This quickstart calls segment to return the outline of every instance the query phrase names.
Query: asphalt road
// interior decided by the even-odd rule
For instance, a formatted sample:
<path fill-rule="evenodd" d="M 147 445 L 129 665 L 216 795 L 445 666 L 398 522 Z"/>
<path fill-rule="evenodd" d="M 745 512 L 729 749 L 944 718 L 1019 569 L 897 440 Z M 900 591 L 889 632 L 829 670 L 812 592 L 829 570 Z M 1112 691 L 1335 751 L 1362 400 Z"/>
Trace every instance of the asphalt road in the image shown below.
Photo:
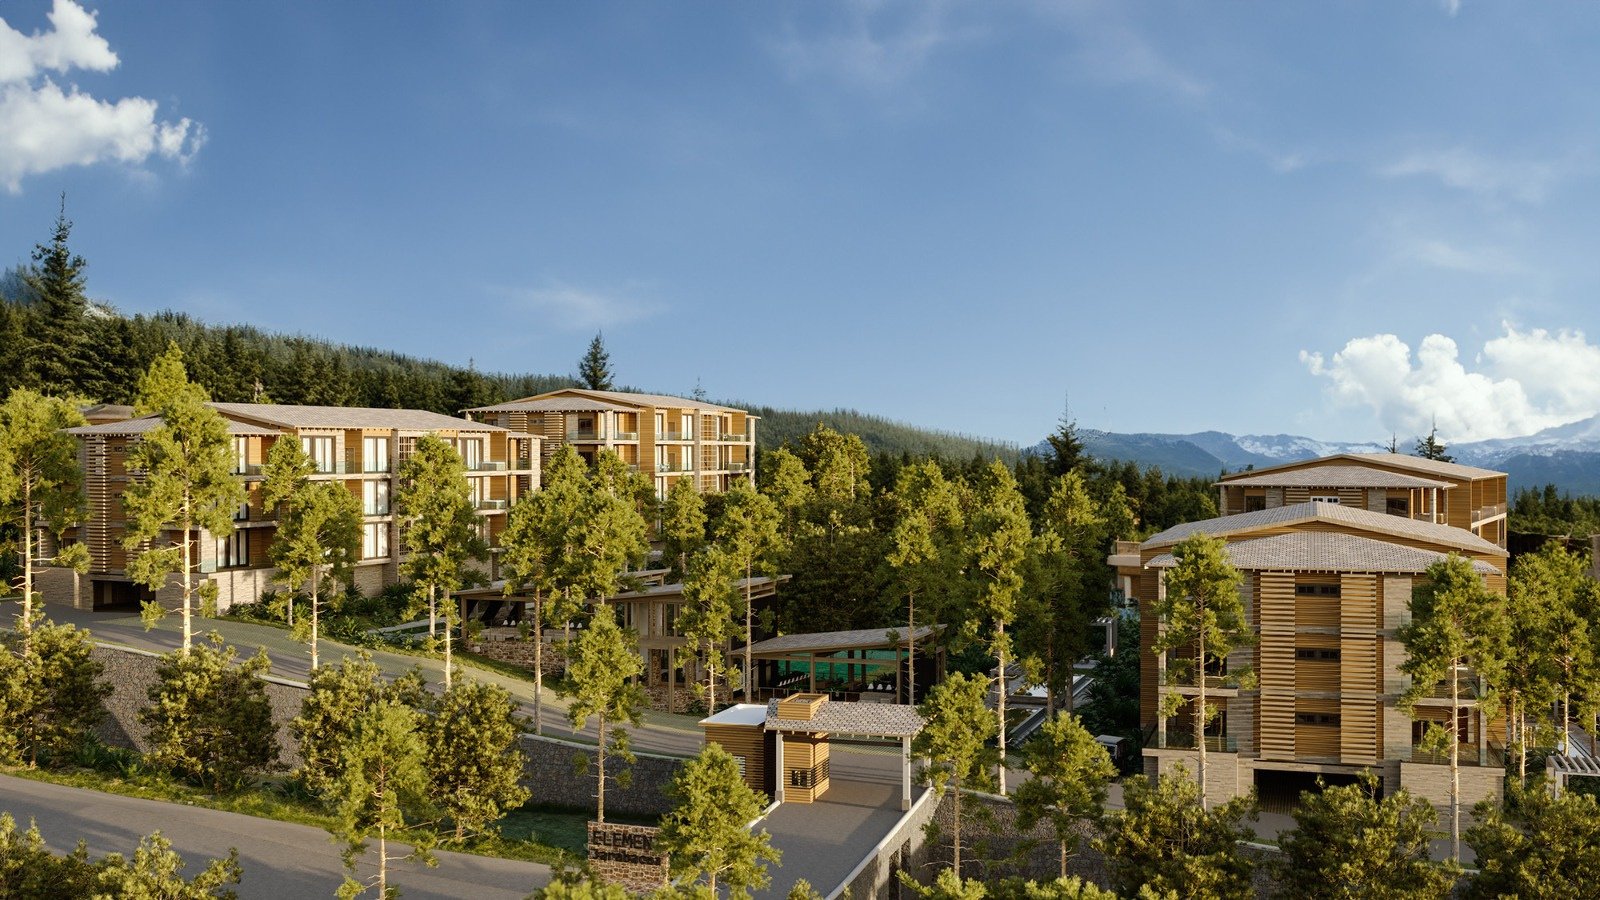
<path fill-rule="evenodd" d="M 238 848 L 244 877 L 236 889 L 240 897 L 268 900 L 331 896 L 345 877 L 337 846 L 321 829 L 213 810 L 119 796 L 0 775 L 0 812 L 9 812 L 23 829 L 33 819 L 51 848 L 68 851 L 82 838 L 94 859 L 114 851 L 130 857 L 142 837 L 159 829 L 185 859 L 188 873 L 197 872 L 207 859 L 225 857 L 230 848 Z M 437 869 L 410 862 L 391 863 L 391 883 L 400 886 L 405 898 L 522 898 L 550 880 L 550 869 L 544 865 L 439 851 Z M 376 851 L 370 851 L 360 873 L 364 877 L 376 871 Z"/>

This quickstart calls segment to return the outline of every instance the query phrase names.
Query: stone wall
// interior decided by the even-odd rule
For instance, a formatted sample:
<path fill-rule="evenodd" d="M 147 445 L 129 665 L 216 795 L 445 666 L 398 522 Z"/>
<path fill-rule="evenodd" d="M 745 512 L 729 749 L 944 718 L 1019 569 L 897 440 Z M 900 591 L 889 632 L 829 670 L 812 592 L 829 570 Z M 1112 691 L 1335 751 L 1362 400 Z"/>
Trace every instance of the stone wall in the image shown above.
<path fill-rule="evenodd" d="M 533 793 L 532 802 L 579 809 L 592 809 L 595 804 L 596 783 L 593 746 L 553 738 L 524 735 L 522 743 L 527 756 L 525 783 Z M 630 768 L 614 757 L 607 757 L 606 811 L 645 817 L 665 815 L 673 807 L 665 791 L 686 760 L 682 758 L 636 752 L 636 761 Z M 629 784 L 625 787 L 614 778 L 626 768 L 631 771 Z"/>
<path fill-rule="evenodd" d="M 924 793 L 889 835 L 878 846 L 875 851 L 840 887 L 839 891 L 824 896 L 846 896 L 863 900 L 881 897 L 898 897 L 901 889 L 898 874 L 920 856 L 926 839 L 925 827 L 937 814 L 941 798 L 930 790 Z M 829 890 L 825 885 L 813 885 L 820 890 Z"/>
<path fill-rule="evenodd" d="M 633 893 L 642 894 L 658 890 L 668 884 L 670 860 L 666 854 L 655 849 L 660 830 L 654 827 L 622 824 L 589 822 L 587 832 L 588 861 L 595 873 L 606 883 L 621 886 Z"/>
<path fill-rule="evenodd" d="M 1209 752 L 1207 756 L 1206 789 L 1208 801 L 1212 804 L 1221 804 L 1250 792 L 1253 787 L 1253 771 L 1242 764 L 1238 753 Z M 1191 782 L 1198 782 L 1198 752 L 1193 750 L 1167 750 L 1146 748 L 1145 753 L 1145 773 L 1153 778 L 1182 771 Z"/>
<path fill-rule="evenodd" d="M 533 671 L 535 667 L 535 647 L 531 641 L 523 638 L 518 629 L 506 627 L 486 628 L 466 642 L 467 650 L 485 657 Z M 565 670 L 565 654 L 560 641 L 547 640 L 542 653 L 542 665 L 547 682 L 564 674 Z"/>
<path fill-rule="evenodd" d="M 1448 826 L 1450 803 L 1450 768 L 1448 764 L 1416 763 L 1407 761 L 1400 764 L 1400 786 L 1415 796 L 1428 800 L 1439 813 L 1441 822 Z M 1471 821 L 1473 807 L 1479 802 L 1486 799 L 1498 801 L 1502 798 L 1505 778 L 1503 769 L 1495 767 L 1460 766 L 1459 770 L 1460 778 L 1460 805 L 1464 820 Z"/>
<path fill-rule="evenodd" d="M 113 688 L 105 703 L 108 715 L 98 730 L 99 737 L 106 745 L 130 748 L 142 752 L 149 751 L 148 728 L 139 721 L 138 714 L 149 705 L 149 689 L 157 683 L 156 669 L 160 659 L 156 654 L 94 646 L 92 656 L 105 667 L 102 679 Z M 300 760 L 297 745 L 288 729 L 288 724 L 298 714 L 307 690 L 279 680 L 269 680 L 266 686 L 274 721 L 277 725 L 281 763 L 288 768 L 298 767 Z"/>

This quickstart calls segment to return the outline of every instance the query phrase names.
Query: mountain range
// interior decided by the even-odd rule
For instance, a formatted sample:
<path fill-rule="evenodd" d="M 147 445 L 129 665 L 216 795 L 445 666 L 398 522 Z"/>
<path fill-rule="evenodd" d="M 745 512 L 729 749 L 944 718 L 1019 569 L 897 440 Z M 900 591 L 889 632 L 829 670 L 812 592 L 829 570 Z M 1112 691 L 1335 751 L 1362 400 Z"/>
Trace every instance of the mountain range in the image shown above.
<path fill-rule="evenodd" d="M 1189 434 L 1121 433 L 1082 429 L 1078 432 L 1087 453 L 1098 458 L 1156 466 L 1173 475 L 1210 477 L 1251 467 L 1260 468 L 1333 454 L 1384 452 L 1388 447 L 1379 443 L 1324 441 L 1296 435 L 1234 435 L 1215 430 Z M 1508 472 L 1511 491 L 1553 483 L 1564 493 L 1600 495 L 1600 415 L 1520 437 L 1450 444 L 1446 451 L 1459 463 Z M 1030 450 L 1048 453 L 1048 442 L 1041 442 Z M 1409 444 L 1401 446 L 1402 453 L 1410 449 Z"/>

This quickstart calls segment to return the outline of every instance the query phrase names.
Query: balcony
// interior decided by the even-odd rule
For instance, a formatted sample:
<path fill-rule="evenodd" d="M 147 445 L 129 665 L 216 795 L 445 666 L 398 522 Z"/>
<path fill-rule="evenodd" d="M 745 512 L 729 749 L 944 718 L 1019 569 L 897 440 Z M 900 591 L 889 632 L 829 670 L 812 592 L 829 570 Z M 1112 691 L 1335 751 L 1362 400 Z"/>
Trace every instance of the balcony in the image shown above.
<path fill-rule="evenodd" d="M 1483 506 L 1475 510 L 1472 515 L 1472 522 L 1482 522 L 1503 515 L 1507 512 L 1507 505 L 1503 503 Z"/>
<path fill-rule="evenodd" d="M 740 433 L 721 433 L 717 436 L 719 441 L 728 442 L 747 442 L 750 440 L 747 435 Z"/>
<path fill-rule="evenodd" d="M 505 462 L 483 461 L 478 462 L 467 465 L 467 471 L 472 472 L 503 472 L 507 470 L 507 465 Z"/>
<path fill-rule="evenodd" d="M 1204 686 L 1209 696 L 1230 697 L 1238 695 L 1239 687 L 1234 676 L 1216 675 L 1207 674 L 1204 679 Z M 1178 694 L 1188 695 L 1198 693 L 1200 682 L 1193 674 L 1178 675 L 1169 670 L 1165 687 L 1174 688 Z"/>
<path fill-rule="evenodd" d="M 1448 706 L 1451 700 L 1451 686 L 1449 680 L 1441 680 L 1419 698 L 1418 703 L 1422 705 L 1435 706 L 1443 705 Z M 1476 705 L 1478 697 L 1478 678 L 1474 675 L 1463 674 L 1457 677 L 1459 702 L 1464 706 Z"/>
<path fill-rule="evenodd" d="M 568 430 L 566 436 L 567 441 L 592 441 L 601 439 L 598 431 L 594 430 L 580 430 Z"/>
<path fill-rule="evenodd" d="M 260 476 L 264 474 L 264 466 L 259 464 L 250 464 L 241 466 L 236 465 L 232 474 L 245 477 Z"/>
<path fill-rule="evenodd" d="M 481 499 L 474 501 L 474 508 L 479 511 L 503 511 L 507 509 L 508 504 L 506 500 L 502 499 Z"/>
<path fill-rule="evenodd" d="M 731 461 L 724 464 L 724 470 L 732 472 L 745 472 L 749 467 L 747 462 Z"/>
<path fill-rule="evenodd" d="M 659 463 L 656 468 L 657 473 L 669 473 L 686 472 L 691 471 L 691 466 L 680 463 Z"/>
<path fill-rule="evenodd" d="M 1158 730 L 1152 730 L 1146 739 L 1145 748 L 1176 750 L 1197 750 L 1193 729 L 1173 728 L 1168 727 L 1163 743 Z M 1237 752 L 1237 739 L 1231 736 L 1219 735 L 1205 735 L 1205 747 L 1208 752 L 1220 752 L 1233 753 Z"/>
<path fill-rule="evenodd" d="M 534 461 L 530 456 L 520 456 L 515 461 L 515 468 L 518 470 L 530 470 L 535 468 Z"/>
<path fill-rule="evenodd" d="M 668 430 L 662 433 L 658 436 L 658 440 L 663 441 L 693 441 L 693 432 L 673 431 Z"/>
<path fill-rule="evenodd" d="M 1458 764 L 1465 767 L 1503 768 L 1508 760 L 1504 748 L 1494 744 L 1487 745 L 1481 755 L 1476 744 L 1461 744 L 1459 747 Z M 1442 752 L 1420 745 L 1413 745 L 1410 756 L 1406 762 L 1434 765 L 1449 765 L 1449 752 Z"/>
<path fill-rule="evenodd" d="M 620 441 L 638 441 L 638 432 L 616 432 L 613 436 L 613 440 Z"/>

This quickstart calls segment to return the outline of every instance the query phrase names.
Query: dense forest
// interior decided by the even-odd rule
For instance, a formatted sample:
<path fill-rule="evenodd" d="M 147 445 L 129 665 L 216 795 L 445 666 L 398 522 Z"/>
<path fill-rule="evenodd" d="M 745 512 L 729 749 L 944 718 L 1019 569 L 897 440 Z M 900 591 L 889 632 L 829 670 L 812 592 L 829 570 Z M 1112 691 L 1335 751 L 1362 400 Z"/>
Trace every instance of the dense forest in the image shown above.
<path fill-rule="evenodd" d="M 1600 497 L 1571 495 L 1560 493 L 1554 484 L 1547 484 L 1541 489 L 1524 488 L 1516 491 L 1509 512 L 1508 529 L 1515 534 L 1581 538 L 1600 533 Z"/>

